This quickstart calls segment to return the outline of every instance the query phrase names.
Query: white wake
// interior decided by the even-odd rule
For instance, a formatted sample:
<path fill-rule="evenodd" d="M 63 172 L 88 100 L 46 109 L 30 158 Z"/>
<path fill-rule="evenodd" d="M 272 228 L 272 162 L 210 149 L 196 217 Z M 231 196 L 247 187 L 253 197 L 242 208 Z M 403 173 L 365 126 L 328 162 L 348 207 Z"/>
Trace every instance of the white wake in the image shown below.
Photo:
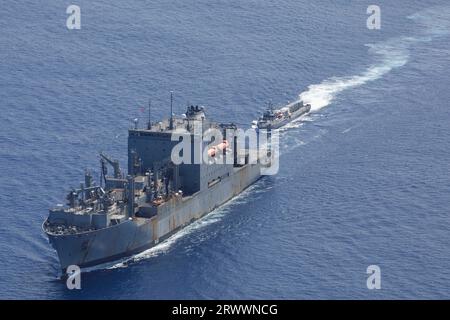
<path fill-rule="evenodd" d="M 381 57 L 381 61 L 372 65 L 361 74 L 347 77 L 332 77 L 323 81 L 322 83 L 310 85 L 307 91 L 303 92 L 299 95 L 299 99 L 307 103 L 311 104 L 311 110 L 314 112 L 330 104 L 335 97 L 340 93 L 345 90 L 360 86 L 368 82 L 376 80 L 388 73 L 392 70 L 403 66 L 408 62 L 409 56 L 407 48 L 407 44 L 411 41 L 411 38 L 402 38 L 400 39 L 378 44 L 368 44 L 369 52 Z"/>
<path fill-rule="evenodd" d="M 442 36 L 450 34 L 450 7 L 433 7 L 415 14 L 408 17 L 413 23 L 419 24 L 425 27 L 420 35 L 413 37 L 404 37 L 392 38 L 387 41 L 374 44 L 368 44 L 369 52 L 377 58 L 377 62 L 373 64 L 360 74 L 346 77 L 331 77 L 318 84 L 314 84 L 309 86 L 307 91 L 302 92 L 299 96 L 299 100 L 311 104 L 313 113 L 330 104 L 335 97 L 340 93 L 346 90 L 360 86 L 368 82 L 379 79 L 394 69 L 404 66 L 409 61 L 409 50 L 412 45 L 419 42 L 426 42 L 431 41 L 436 37 Z"/>

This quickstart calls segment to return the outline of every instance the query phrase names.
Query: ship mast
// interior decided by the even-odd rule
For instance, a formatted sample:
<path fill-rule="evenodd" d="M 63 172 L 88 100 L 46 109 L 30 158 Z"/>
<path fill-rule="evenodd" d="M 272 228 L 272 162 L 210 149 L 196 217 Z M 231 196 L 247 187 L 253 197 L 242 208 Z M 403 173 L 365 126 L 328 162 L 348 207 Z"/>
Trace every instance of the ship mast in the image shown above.
<path fill-rule="evenodd" d="M 173 130 L 173 91 L 170 91 L 170 120 L 169 129 L 172 130 Z"/>

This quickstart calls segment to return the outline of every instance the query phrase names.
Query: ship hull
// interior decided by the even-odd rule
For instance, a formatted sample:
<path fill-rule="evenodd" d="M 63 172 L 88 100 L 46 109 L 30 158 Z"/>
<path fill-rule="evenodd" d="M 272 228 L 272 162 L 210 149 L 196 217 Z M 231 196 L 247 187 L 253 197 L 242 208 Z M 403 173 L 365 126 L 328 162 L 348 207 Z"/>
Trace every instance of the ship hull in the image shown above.
<path fill-rule="evenodd" d="M 233 174 L 207 189 L 191 196 L 185 197 L 178 201 L 172 201 L 160 207 L 157 215 L 151 218 L 141 218 L 135 217 L 113 226 L 93 231 L 74 234 L 56 235 L 44 230 L 47 234 L 50 242 L 56 251 L 63 273 L 69 265 L 76 265 L 81 268 L 94 266 L 100 264 L 117 260 L 141 252 L 154 246 L 182 229 L 194 221 L 202 217 L 237 195 L 261 177 L 259 164 L 249 164 L 236 169 Z"/>

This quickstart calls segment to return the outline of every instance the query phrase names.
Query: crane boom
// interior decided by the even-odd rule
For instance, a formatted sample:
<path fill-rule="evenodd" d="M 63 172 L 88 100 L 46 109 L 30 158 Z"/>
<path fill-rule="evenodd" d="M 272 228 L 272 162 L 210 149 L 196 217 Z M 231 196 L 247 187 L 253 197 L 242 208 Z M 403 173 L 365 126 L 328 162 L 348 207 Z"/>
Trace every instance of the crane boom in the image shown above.
<path fill-rule="evenodd" d="M 109 157 L 102 152 L 101 151 L 100 155 L 102 159 L 103 159 L 113 167 L 114 173 L 114 178 L 120 179 L 121 177 L 122 179 L 122 174 L 119 165 L 119 161 L 110 159 Z"/>

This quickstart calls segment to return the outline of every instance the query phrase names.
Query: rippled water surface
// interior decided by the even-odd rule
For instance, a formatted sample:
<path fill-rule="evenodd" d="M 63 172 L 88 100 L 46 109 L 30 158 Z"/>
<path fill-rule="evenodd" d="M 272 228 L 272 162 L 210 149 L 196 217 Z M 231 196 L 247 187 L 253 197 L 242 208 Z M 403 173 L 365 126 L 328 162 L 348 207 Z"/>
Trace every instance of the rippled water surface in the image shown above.
<path fill-rule="evenodd" d="M 382 14 L 382 28 L 375 31 L 366 29 L 368 1 L 324 1 L 282 0 L 273 2 L 258 0 L 91 1 L 81 0 L 82 30 L 66 30 L 66 4 L 53 1 L 7 1 L 0 11 L 0 199 L 2 219 L 0 226 L 0 298 L 78 299 L 253 298 L 369 298 L 449 298 L 450 277 L 449 266 L 450 135 L 449 122 L 450 5 L 445 1 L 378 1 Z M 140 110 L 151 96 L 154 118 L 168 116 L 168 92 L 174 89 L 176 112 L 183 113 L 186 102 L 205 105 L 210 118 L 247 125 L 260 114 L 269 99 L 278 104 L 301 98 L 312 104 L 312 114 L 281 129 L 281 167 L 278 175 L 263 178 L 243 194 L 157 247 L 122 262 L 83 274 L 81 291 L 68 291 L 58 277 L 58 261 L 40 228 L 50 206 L 62 202 L 67 189 L 78 184 L 86 167 L 98 167 L 97 151 L 103 150 L 126 163 L 126 137 L 131 118 L 146 118 Z M 382 274 L 382 289 L 374 291 L 366 289 L 366 266 L 379 264 Z"/>

